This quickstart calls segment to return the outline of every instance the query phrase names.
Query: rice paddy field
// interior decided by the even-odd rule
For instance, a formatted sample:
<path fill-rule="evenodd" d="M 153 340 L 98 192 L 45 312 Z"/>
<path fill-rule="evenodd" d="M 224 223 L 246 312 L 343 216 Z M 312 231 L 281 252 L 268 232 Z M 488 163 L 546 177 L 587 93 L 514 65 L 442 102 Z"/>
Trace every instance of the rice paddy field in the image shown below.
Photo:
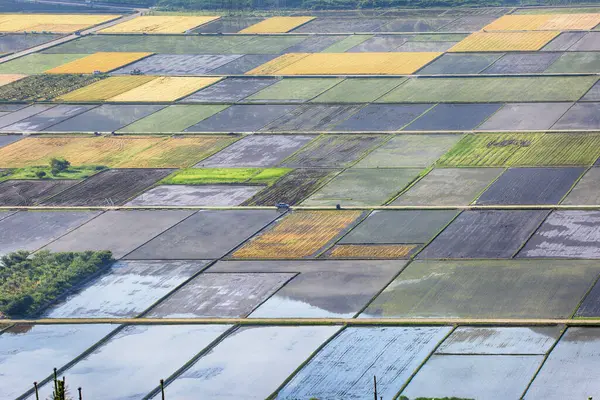
<path fill-rule="evenodd" d="M 0 13 L 0 257 L 0 272 L 50 252 L 110 251 L 113 258 L 107 267 L 65 290 L 56 290 L 37 314 L 25 316 L 9 293 L 0 293 L 0 338 L 0 398 L 12 399 L 51 398 L 54 367 L 73 397 L 112 399 L 162 399 L 162 379 L 165 399 L 421 399 L 588 399 L 600 394 L 600 116 L 600 7 L 518 7 L 307 10 L 227 14 L 217 11 L 68 14 Z M 33 302 L 48 295 L 44 278 L 31 284 Z M 12 279 L 16 293 L 28 282 Z"/>

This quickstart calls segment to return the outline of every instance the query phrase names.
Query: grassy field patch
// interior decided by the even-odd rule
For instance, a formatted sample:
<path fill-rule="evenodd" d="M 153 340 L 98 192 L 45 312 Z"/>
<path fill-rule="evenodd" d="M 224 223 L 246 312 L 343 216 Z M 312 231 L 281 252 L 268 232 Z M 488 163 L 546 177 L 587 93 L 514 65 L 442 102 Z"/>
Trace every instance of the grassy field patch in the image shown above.
<path fill-rule="evenodd" d="M 313 102 L 322 103 L 365 103 L 374 101 L 383 95 L 406 81 L 406 78 L 351 78 L 345 80 L 331 88 L 311 101 Z"/>
<path fill-rule="evenodd" d="M 34 53 L 0 64 L 0 73 L 11 74 L 40 74 L 45 71 L 75 60 L 85 57 L 87 54 L 50 54 Z"/>
<path fill-rule="evenodd" d="M 145 52 L 99 52 L 87 56 L 50 69 L 44 72 L 51 74 L 91 74 L 97 71 L 102 72 L 109 72 L 143 58 L 151 55 L 153 53 Z"/>
<path fill-rule="evenodd" d="M 188 185 L 201 184 L 236 183 L 260 183 L 271 184 L 291 170 L 287 168 L 269 168 L 265 169 L 255 168 L 190 168 L 175 172 L 170 176 L 164 179 L 161 183 L 166 184 Z"/>
<path fill-rule="evenodd" d="M 309 100 L 317 96 L 342 81 L 342 79 L 326 78 L 298 78 L 296 79 L 284 79 L 246 98 L 245 101 L 264 101 L 271 100 L 296 101 L 300 102 Z"/>
<path fill-rule="evenodd" d="M 83 179 L 89 177 L 106 168 L 103 166 L 86 166 L 70 167 L 65 170 L 54 173 L 53 174 L 51 166 L 33 166 L 24 168 L 10 169 L 0 171 L 0 182 L 6 180 L 27 180 L 50 179 L 70 180 Z M 42 177 L 41 173 L 45 174 Z"/>
<path fill-rule="evenodd" d="M 212 105 L 173 105 L 165 108 L 120 129 L 119 132 L 128 133 L 159 133 L 182 132 L 187 128 L 225 109 L 229 105 L 210 104 Z"/>

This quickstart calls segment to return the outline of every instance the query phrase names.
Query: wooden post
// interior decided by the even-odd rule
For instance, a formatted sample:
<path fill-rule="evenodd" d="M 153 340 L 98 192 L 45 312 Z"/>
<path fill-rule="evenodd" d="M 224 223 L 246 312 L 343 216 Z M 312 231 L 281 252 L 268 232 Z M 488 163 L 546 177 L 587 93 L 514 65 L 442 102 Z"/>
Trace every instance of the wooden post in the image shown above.
<path fill-rule="evenodd" d="M 35 396 L 36 400 L 39 400 L 39 397 L 38 386 L 37 382 L 32 383 L 34 384 L 35 392 Z"/>
<path fill-rule="evenodd" d="M 377 397 L 377 383 L 376 376 L 374 376 L 374 400 L 378 400 Z"/>
<path fill-rule="evenodd" d="M 161 392 L 162 400 L 165 400 L 164 383 L 164 380 L 162 379 L 160 380 Z"/>
<path fill-rule="evenodd" d="M 57 397 L 58 395 L 58 383 L 57 372 L 57 368 L 55 368 L 53 369 L 54 375 L 54 392 Z"/>
<path fill-rule="evenodd" d="M 82 389 L 80 386 L 78 389 L 78 396 L 79 400 L 82 400 Z"/>

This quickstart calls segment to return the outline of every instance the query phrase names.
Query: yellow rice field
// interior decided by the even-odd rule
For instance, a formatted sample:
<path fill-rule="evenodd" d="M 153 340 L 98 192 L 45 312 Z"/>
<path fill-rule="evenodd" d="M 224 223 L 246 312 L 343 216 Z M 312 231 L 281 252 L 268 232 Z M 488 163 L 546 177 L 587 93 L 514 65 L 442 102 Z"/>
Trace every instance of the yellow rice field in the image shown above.
<path fill-rule="evenodd" d="M 482 29 L 485 31 L 533 31 L 554 30 L 558 31 L 571 30 L 591 30 L 600 23 L 600 13 L 591 13 L 587 14 L 562 14 L 554 15 L 550 14 L 530 15 L 506 15 L 499 18 Z"/>
<path fill-rule="evenodd" d="M 408 257 L 417 246 L 418 245 L 407 245 L 397 244 L 387 245 L 365 244 L 341 244 L 335 246 L 328 255 L 331 258 L 357 258 L 380 259 L 391 259 Z"/>
<path fill-rule="evenodd" d="M 293 64 L 298 61 L 310 55 L 312 53 L 288 53 L 278 57 L 247 72 L 246 71 L 246 75 L 269 75 L 273 74 L 279 70 L 283 68 Z"/>
<path fill-rule="evenodd" d="M 189 30 L 220 18 L 219 16 L 143 16 L 103 29 L 98 33 L 140 33 L 163 34 L 183 33 Z"/>
<path fill-rule="evenodd" d="M 28 75 L 18 74 L 0 74 L 0 86 L 16 81 L 23 78 L 27 76 Z"/>
<path fill-rule="evenodd" d="M 381 52 L 379 53 L 314 53 L 302 58 L 298 61 L 276 71 L 276 75 L 328 75 L 351 74 L 365 75 L 372 74 L 412 74 L 444 53 L 436 52 Z"/>
<path fill-rule="evenodd" d="M 285 259 L 302 258 L 314 256 L 319 250 L 342 232 L 360 216 L 362 212 L 345 210 L 346 211 L 297 211 L 286 216 L 271 229 L 253 238 L 238 250 L 233 253 L 233 258 L 258 259 Z"/>
<path fill-rule="evenodd" d="M 45 71 L 47 73 L 61 74 L 68 73 L 83 73 L 94 73 L 95 71 L 104 72 L 108 72 L 124 66 L 153 54 L 154 53 L 140 52 L 99 52 L 90 55 Z"/>
<path fill-rule="evenodd" d="M 68 93 L 54 100 L 56 101 L 72 102 L 85 101 L 103 101 L 133 89 L 155 79 L 155 76 L 147 76 L 134 75 L 130 76 L 116 76 L 101 80 L 92 84 Z"/>
<path fill-rule="evenodd" d="M 37 32 L 46 31 L 58 33 L 70 33 L 100 24 L 114 19 L 120 17 L 119 15 L 103 15 L 99 14 L 95 15 L 77 14 L 0 14 L 0 32 L 14 32 L 35 31 Z"/>
<path fill-rule="evenodd" d="M 561 32 L 551 31 L 533 32 L 475 32 L 451 48 L 448 52 L 490 52 L 513 51 L 537 51 L 543 47 L 557 36 Z"/>
<path fill-rule="evenodd" d="M 297 16 L 293 17 L 285 16 L 279 16 L 275 17 L 272 17 L 239 31 L 239 33 L 257 34 L 266 33 L 285 33 L 290 31 L 314 19 L 316 17 L 302 16 Z"/>
<path fill-rule="evenodd" d="M 109 99 L 109 101 L 122 102 L 150 102 L 175 101 L 223 79 L 220 77 L 159 77 L 146 83 Z"/>

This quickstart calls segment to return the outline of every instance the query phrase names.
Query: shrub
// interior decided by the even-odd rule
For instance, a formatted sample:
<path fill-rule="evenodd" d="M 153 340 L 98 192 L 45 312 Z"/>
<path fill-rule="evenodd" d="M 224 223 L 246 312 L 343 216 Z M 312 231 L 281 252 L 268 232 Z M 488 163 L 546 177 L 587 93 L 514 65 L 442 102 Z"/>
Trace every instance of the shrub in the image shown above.
<path fill-rule="evenodd" d="M 35 172 L 36 177 L 40 179 L 44 179 L 46 176 L 47 175 L 46 172 L 42 171 L 43 170 L 39 170 Z"/>
<path fill-rule="evenodd" d="M 59 174 L 59 173 L 67 170 L 70 166 L 70 162 L 65 159 L 61 158 L 52 158 L 50 161 L 51 174 L 55 175 Z"/>

